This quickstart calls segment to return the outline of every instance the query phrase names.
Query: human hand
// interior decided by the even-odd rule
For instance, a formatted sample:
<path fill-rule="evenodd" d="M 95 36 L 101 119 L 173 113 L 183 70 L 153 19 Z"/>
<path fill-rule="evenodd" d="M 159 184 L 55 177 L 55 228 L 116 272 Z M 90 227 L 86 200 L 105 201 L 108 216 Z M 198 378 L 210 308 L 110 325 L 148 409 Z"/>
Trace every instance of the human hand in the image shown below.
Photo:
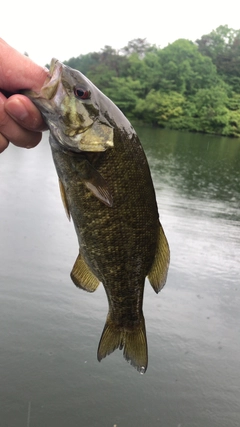
<path fill-rule="evenodd" d="M 27 57 L 19 53 L 0 38 L 0 153 L 7 147 L 10 141 L 14 144 L 20 147 L 31 148 L 37 145 L 40 141 L 42 136 L 41 132 L 47 128 L 39 111 L 29 99 L 23 95 L 15 93 L 22 89 L 31 89 L 36 91 L 40 89 L 46 79 L 49 70 L 43 68 L 36 64 Z M 10 97 L 6 98 L 6 92 L 12 94 Z"/>

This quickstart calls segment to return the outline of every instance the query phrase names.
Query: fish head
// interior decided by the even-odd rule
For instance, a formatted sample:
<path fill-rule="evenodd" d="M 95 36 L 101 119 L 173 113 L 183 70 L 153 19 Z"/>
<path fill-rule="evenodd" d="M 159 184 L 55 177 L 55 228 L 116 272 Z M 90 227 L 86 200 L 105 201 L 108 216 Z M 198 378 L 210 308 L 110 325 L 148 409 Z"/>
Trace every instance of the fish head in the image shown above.
<path fill-rule="evenodd" d="M 73 151 L 80 151 L 101 152 L 113 147 L 114 126 L 115 122 L 109 118 L 108 110 L 112 108 L 118 110 L 116 106 L 88 79 L 82 73 L 63 64 L 56 59 L 52 59 L 48 76 L 43 86 L 39 92 L 27 90 L 23 91 L 24 95 L 28 96 L 41 112 L 46 123 L 55 139 L 64 147 Z"/>

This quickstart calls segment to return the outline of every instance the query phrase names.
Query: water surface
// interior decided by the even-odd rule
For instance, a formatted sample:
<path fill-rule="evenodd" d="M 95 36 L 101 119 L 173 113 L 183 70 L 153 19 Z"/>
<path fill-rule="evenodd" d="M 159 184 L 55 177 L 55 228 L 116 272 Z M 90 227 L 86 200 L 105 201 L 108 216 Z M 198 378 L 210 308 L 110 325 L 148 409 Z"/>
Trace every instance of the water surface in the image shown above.
<path fill-rule="evenodd" d="M 240 250 L 240 140 L 146 128 L 137 128 L 149 160 L 155 186 L 160 215 L 171 249 L 171 263 L 167 284 L 160 294 L 156 295 L 146 280 L 144 307 L 149 349 L 149 366 L 145 375 L 140 375 L 122 358 L 122 352 L 117 351 L 98 364 L 96 352 L 107 312 L 107 300 L 102 286 L 92 295 L 76 288 L 70 280 L 69 274 L 78 252 L 77 242 L 72 223 L 68 222 L 60 199 L 56 174 L 52 161 L 46 133 L 43 141 L 37 148 L 28 151 L 12 146 L 0 156 L 0 257 L 0 425 L 4 427 L 106 427 L 231 427 L 240 425 L 240 288 L 239 284 Z"/>

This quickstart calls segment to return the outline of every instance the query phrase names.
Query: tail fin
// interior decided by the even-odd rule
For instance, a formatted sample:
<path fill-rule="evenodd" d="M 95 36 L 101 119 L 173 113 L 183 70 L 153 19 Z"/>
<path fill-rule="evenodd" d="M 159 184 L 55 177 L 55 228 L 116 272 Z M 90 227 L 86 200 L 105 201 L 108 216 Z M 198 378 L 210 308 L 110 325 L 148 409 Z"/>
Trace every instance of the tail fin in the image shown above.
<path fill-rule="evenodd" d="M 123 354 L 124 358 L 142 374 L 146 372 L 148 361 L 148 355 L 146 334 L 144 317 L 142 316 L 139 324 L 132 329 L 121 327 L 115 324 L 109 314 L 99 343 L 97 356 L 99 362 L 108 355 L 112 353 L 115 349 L 119 348 L 120 350 L 123 349 Z"/>

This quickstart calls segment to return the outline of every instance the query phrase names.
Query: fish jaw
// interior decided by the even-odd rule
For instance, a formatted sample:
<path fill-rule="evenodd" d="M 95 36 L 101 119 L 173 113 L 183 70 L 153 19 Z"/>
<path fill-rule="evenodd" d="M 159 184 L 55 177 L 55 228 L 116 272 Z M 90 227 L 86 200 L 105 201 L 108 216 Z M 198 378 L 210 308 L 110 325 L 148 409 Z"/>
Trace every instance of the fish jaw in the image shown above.
<path fill-rule="evenodd" d="M 51 100 L 56 95 L 59 85 L 61 77 L 61 64 L 57 59 L 53 58 L 51 61 L 50 70 L 49 69 L 49 74 L 41 90 L 40 91 L 39 95 L 42 99 Z M 59 101 L 61 102 L 61 98 Z"/>

